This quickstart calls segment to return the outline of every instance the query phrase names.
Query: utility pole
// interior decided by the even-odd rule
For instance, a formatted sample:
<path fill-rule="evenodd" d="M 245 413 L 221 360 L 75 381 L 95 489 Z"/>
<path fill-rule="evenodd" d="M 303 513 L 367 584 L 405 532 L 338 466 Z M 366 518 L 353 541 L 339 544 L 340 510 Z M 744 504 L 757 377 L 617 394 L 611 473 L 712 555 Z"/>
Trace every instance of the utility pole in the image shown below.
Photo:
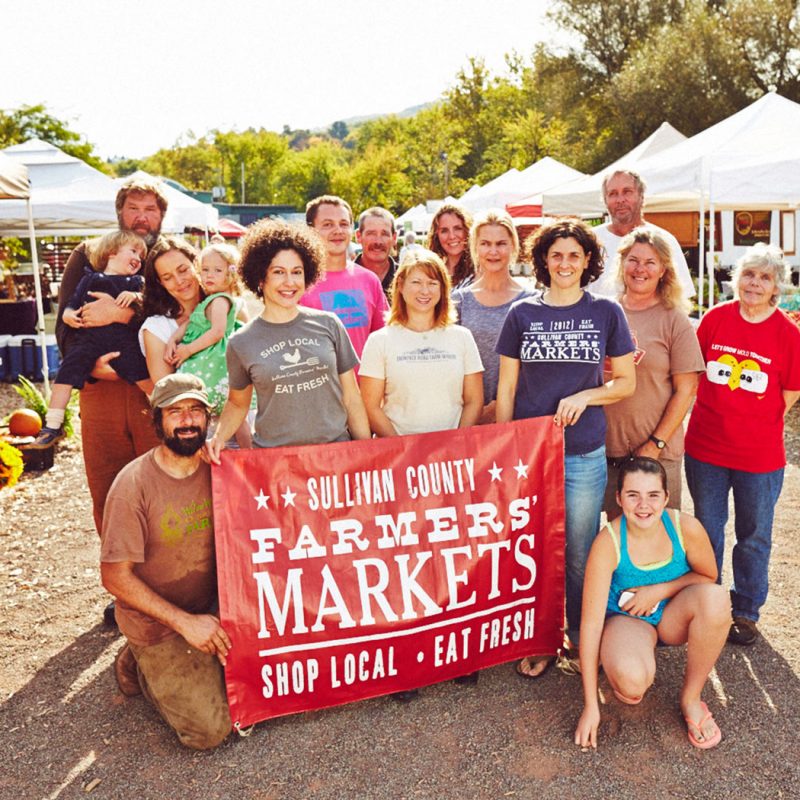
<path fill-rule="evenodd" d="M 240 161 L 241 171 L 241 203 L 245 204 L 246 201 L 245 196 L 245 170 L 244 161 Z"/>

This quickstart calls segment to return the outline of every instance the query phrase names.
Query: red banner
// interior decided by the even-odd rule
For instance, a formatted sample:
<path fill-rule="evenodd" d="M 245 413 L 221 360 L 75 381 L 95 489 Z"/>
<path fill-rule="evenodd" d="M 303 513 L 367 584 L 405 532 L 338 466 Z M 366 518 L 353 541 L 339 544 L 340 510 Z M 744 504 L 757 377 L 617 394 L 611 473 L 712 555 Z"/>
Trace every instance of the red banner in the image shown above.
<path fill-rule="evenodd" d="M 262 719 L 339 704 L 434 683 L 526 655 L 554 653 L 562 642 L 564 572 L 563 436 L 550 417 L 438 433 L 316 446 L 223 452 L 222 465 L 213 469 L 213 492 L 221 620 L 233 643 L 225 670 L 232 720 L 244 727 Z"/>

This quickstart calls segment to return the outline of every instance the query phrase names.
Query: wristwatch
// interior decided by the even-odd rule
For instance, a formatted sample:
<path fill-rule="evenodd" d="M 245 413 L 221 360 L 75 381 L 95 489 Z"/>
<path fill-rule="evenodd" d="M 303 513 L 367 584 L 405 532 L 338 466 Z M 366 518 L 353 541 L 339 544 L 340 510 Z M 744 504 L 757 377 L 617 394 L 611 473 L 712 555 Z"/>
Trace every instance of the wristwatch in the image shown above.
<path fill-rule="evenodd" d="M 655 444 L 659 450 L 663 450 L 666 446 L 667 442 L 663 440 L 656 437 L 655 435 L 651 434 L 648 439 Z"/>

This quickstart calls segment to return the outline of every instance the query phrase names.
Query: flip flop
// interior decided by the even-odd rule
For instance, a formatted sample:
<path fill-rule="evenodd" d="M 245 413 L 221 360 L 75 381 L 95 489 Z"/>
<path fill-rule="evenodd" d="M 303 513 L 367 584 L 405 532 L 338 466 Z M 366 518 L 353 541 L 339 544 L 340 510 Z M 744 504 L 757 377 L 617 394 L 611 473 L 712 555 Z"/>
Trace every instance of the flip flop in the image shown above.
<path fill-rule="evenodd" d="M 542 677 L 552 666 L 555 661 L 555 656 L 528 656 L 518 661 L 515 668 L 518 675 L 530 680 L 534 680 Z M 537 674 L 531 674 L 523 669 L 523 665 L 527 664 L 529 669 L 541 663 L 545 664 Z"/>
<path fill-rule="evenodd" d="M 718 745 L 722 738 L 721 732 L 706 704 L 702 700 L 700 704 L 703 710 L 704 715 L 699 724 L 694 722 L 684 715 L 684 718 L 687 724 L 687 733 L 690 743 L 695 747 L 701 749 L 709 749 Z M 714 724 L 715 732 L 709 739 L 702 738 L 702 727 L 710 719 Z"/>

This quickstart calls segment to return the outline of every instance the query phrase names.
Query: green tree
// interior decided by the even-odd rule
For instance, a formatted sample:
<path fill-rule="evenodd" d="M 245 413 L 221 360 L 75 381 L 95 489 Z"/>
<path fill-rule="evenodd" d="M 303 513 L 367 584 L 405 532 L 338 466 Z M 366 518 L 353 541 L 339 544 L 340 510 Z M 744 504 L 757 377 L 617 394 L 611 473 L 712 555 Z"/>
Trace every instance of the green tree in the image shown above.
<path fill-rule="evenodd" d="M 728 24 L 731 37 L 746 67 L 750 80 L 760 92 L 775 91 L 795 101 L 800 101 L 800 4 L 795 0 L 731 0 L 722 10 L 722 15 Z"/>
<path fill-rule="evenodd" d="M 99 170 L 109 172 L 109 167 L 93 153 L 94 147 L 80 134 L 70 129 L 66 123 L 48 113 L 45 104 L 25 105 L 17 109 L 0 110 L 0 149 L 24 142 L 32 138 L 37 138 L 54 145 L 89 164 Z"/>
<path fill-rule="evenodd" d="M 347 124 L 343 121 L 335 121 L 328 130 L 328 134 L 333 138 L 342 141 L 348 136 L 349 130 Z"/>
<path fill-rule="evenodd" d="M 640 0 L 634 3 L 629 0 L 559 0 L 549 13 L 549 17 L 561 28 L 579 37 L 579 44 L 572 52 L 590 73 L 594 73 L 603 80 L 609 80 L 620 71 L 629 56 L 638 45 L 646 40 L 665 24 L 673 23 L 682 19 L 686 4 L 685 0 Z"/>

